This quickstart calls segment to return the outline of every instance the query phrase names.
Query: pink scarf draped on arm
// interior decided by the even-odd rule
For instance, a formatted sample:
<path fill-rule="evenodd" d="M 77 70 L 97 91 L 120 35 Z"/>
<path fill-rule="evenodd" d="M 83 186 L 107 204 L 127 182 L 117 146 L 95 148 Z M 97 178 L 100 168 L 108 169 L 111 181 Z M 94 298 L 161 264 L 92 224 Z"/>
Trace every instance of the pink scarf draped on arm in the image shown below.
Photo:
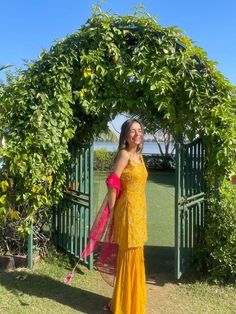
<path fill-rule="evenodd" d="M 116 263 L 118 247 L 113 241 L 114 223 L 114 209 L 110 210 L 107 195 L 106 195 L 102 204 L 97 214 L 94 222 L 90 232 L 88 243 L 81 254 L 80 259 L 83 259 L 90 255 L 92 252 L 96 251 L 95 264 L 96 267 L 100 272 L 103 278 L 106 282 L 112 286 L 114 285 L 114 281 L 116 269 Z M 107 186 L 110 187 L 115 188 L 116 192 L 116 200 L 120 194 L 120 178 L 113 172 L 107 177 L 106 182 Z"/>

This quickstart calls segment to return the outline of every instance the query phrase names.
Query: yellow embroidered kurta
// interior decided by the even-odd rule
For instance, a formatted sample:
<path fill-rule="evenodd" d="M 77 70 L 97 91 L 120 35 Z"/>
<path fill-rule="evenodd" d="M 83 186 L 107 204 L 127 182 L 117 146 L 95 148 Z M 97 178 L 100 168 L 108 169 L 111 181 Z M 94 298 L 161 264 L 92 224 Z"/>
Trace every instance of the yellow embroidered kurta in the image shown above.
<path fill-rule="evenodd" d="M 121 194 L 115 205 L 114 214 L 114 240 L 119 246 L 115 287 L 112 299 L 111 309 L 114 314 L 146 314 L 146 292 L 145 273 L 143 251 L 143 247 L 144 243 L 147 239 L 146 212 L 146 207 L 145 186 L 147 178 L 147 172 L 142 157 L 140 157 L 141 163 L 137 163 L 134 159 L 130 159 L 128 164 L 123 171 L 120 178 L 121 182 Z"/>
<path fill-rule="evenodd" d="M 147 239 L 146 212 L 146 205 L 145 188 L 147 177 L 147 172 L 142 157 L 139 163 L 131 158 L 128 164 L 123 171 L 120 178 L 121 184 L 121 193 L 120 197 L 117 201 L 114 211 L 114 241 L 118 244 L 120 248 L 124 249 L 128 248 L 141 247 Z"/>

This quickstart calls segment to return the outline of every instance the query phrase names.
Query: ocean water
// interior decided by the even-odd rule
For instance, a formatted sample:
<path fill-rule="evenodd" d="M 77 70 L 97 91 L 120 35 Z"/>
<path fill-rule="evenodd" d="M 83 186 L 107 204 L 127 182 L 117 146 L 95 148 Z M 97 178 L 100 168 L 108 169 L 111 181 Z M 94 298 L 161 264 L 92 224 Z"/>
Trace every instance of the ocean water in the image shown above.
<path fill-rule="evenodd" d="M 118 147 L 118 143 L 108 142 L 96 142 L 94 143 L 94 147 L 95 151 L 97 149 L 104 148 L 108 151 L 116 151 Z M 155 142 L 145 142 L 144 144 L 143 153 L 146 154 L 160 154 L 160 152 L 158 146 Z M 161 145 L 162 149 L 164 149 L 164 145 L 162 143 Z M 171 149 L 173 146 L 172 144 Z"/>

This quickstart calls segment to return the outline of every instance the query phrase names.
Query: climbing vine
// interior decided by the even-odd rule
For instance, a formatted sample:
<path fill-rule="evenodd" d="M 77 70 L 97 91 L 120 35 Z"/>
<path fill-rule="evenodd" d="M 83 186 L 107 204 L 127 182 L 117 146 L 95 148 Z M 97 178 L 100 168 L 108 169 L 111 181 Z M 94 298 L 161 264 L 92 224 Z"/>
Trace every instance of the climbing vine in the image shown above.
<path fill-rule="evenodd" d="M 91 18 L 77 32 L 58 42 L 48 51 L 43 51 L 36 61 L 29 63 L 26 70 L 22 70 L 5 87 L 0 96 L 0 136 L 5 138 L 6 147 L 1 148 L 0 154 L 3 159 L 3 170 L 0 185 L 0 217 L 14 219 L 25 218 L 20 231 L 26 230 L 30 221 L 34 222 L 37 212 L 44 208 L 46 213 L 57 203 L 65 188 L 66 163 L 69 157 L 68 144 L 71 140 L 82 142 L 92 141 L 94 137 L 107 128 L 107 122 L 114 118 L 120 112 L 136 113 L 145 118 L 147 130 L 155 130 L 157 125 L 168 126 L 177 142 L 187 138 L 191 140 L 197 136 L 201 136 L 205 144 L 207 152 L 207 177 L 210 190 L 215 187 L 216 177 L 219 185 L 232 174 L 236 172 L 235 159 L 236 140 L 235 121 L 235 87 L 218 71 L 214 62 L 210 61 L 202 49 L 193 45 L 192 41 L 179 30 L 174 27 L 161 27 L 156 20 L 144 12 L 131 16 L 110 15 L 97 8 Z"/>

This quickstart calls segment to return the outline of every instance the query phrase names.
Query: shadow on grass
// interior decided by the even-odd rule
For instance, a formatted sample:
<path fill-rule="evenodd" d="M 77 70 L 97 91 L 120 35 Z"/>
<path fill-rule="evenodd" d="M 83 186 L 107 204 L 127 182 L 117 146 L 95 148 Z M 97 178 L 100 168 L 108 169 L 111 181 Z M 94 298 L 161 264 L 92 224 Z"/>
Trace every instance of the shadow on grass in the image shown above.
<path fill-rule="evenodd" d="M 19 301 L 19 303 L 22 307 L 22 310 L 28 306 L 30 306 L 30 304 L 21 301 L 21 297 L 22 293 L 30 296 L 34 296 L 40 298 L 44 298 L 49 299 L 76 310 L 86 313 L 96 314 L 103 313 L 102 308 L 108 301 L 108 298 L 105 297 L 98 294 L 68 285 L 47 276 L 35 274 L 26 271 L 14 272 L 8 272 L 0 271 L 0 284 L 5 287 L 9 291 L 11 291 Z"/>
<path fill-rule="evenodd" d="M 175 283 L 177 282 L 174 277 L 174 256 L 175 252 L 174 247 L 156 246 L 145 246 L 144 250 L 145 260 L 145 264 L 147 280 L 148 283 L 154 285 L 163 286 L 167 283 Z"/>
<path fill-rule="evenodd" d="M 201 272 L 196 270 L 194 264 L 191 270 L 191 268 L 178 280 L 176 279 L 174 274 L 175 270 L 175 247 L 155 246 L 145 246 L 144 250 L 145 258 L 145 265 L 147 278 L 147 282 L 152 285 L 163 286 L 168 283 L 177 284 L 192 284 L 196 282 L 206 282 L 210 283 L 209 279 L 204 271 Z"/>

